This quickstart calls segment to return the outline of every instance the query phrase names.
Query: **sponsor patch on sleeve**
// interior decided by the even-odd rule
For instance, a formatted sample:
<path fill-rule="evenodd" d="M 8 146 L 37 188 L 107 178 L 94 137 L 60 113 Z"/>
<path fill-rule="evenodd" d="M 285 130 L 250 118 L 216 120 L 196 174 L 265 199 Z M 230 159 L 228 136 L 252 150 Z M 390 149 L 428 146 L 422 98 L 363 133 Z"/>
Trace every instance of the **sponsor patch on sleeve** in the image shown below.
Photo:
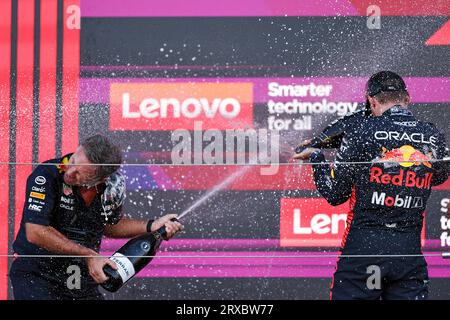
<path fill-rule="evenodd" d="M 44 185 L 46 182 L 46 178 L 43 176 L 37 176 L 35 179 L 35 183 L 39 185 Z"/>
<path fill-rule="evenodd" d="M 33 211 L 40 212 L 41 212 L 41 211 L 43 207 L 43 206 L 38 205 L 34 204 L 29 204 L 28 207 L 28 209 Z"/>

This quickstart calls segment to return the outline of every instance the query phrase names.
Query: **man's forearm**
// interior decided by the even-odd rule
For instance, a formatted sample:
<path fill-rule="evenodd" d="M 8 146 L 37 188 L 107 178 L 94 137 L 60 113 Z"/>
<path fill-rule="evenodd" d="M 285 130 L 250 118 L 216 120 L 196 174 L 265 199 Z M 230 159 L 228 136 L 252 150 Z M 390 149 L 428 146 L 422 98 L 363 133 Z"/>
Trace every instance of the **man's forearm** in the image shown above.
<path fill-rule="evenodd" d="M 145 220 L 131 219 L 123 218 L 115 225 L 110 225 L 106 227 L 105 232 L 106 236 L 113 238 L 129 238 L 137 236 L 143 234 L 147 232 L 147 225 L 150 220 Z"/>
<path fill-rule="evenodd" d="M 345 169 L 345 165 L 335 166 L 334 170 L 325 161 L 324 155 L 320 152 L 316 152 L 312 154 L 310 159 L 313 164 L 313 174 L 316 187 L 320 194 L 333 206 L 341 204 L 348 200 L 351 194 L 352 188 L 352 183 L 350 177 L 351 175 L 349 171 Z"/>
<path fill-rule="evenodd" d="M 89 256 L 95 254 L 95 251 L 86 247 L 80 245 L 64 236 L 64 235 L 52 227 L 48 226 L 44 226 L 27 223 L 26 227 L 27 229 L 27 236 L 32 243 L 51 252 L 59 254 L 68 255 L 85 256 Z"/>

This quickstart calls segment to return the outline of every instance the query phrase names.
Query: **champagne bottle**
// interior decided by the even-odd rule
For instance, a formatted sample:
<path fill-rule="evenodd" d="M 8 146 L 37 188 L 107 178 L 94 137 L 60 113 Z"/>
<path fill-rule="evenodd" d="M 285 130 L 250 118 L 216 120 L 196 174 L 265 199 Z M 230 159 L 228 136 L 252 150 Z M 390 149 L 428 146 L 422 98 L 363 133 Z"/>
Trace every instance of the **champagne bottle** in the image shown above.
<path fill-rule="evenodd" d="M 109 259 L 116 263 L 118 269 L 114 270 L 111 266 L 105 265 L 103 268 L 104 273 L 109 279 L 100 285 L 109 292 L 115 292 L 119 289 L 136 274 L 142 270 L 146 265 L 150 263 L 157 251 L 163 239 L 166 235 L 166 230 L 164 226 L 157 230 L 134 238 L 130 240 L 113 254 Z M 178 221 L 175 219 L 170 219 L 173 221 Z"/>
<path fill-rule="evenodd" d="M 317 148 L 321 149 L 328 148 L 338 148 L 342 141 L 344 135 L 346 131 L 352 128 L 355 123 L 361 119 L 370 115 L 370 109 L 368 109 L 366 104 L 365 109 L 361 109 L 349 114 L 335 120 L 325 127 L 319 135 L 312 138 L 310 143 L 306 145 L 301 145 L 295 148 L 295 153 L 300 153 L 307 148 Z"/>

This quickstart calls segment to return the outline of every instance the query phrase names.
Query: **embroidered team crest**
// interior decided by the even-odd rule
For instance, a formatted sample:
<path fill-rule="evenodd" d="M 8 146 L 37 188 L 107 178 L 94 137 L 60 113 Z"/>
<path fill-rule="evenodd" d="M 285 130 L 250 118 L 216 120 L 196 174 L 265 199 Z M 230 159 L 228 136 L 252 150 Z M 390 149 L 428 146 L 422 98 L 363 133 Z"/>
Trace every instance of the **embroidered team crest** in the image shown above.
<path fill-rule="evenodd" d="M 63 183 L 63 194 L 67 196 L 69 196 L 73 194 L 73 191 L 71 186 L 65 183 Z"/>

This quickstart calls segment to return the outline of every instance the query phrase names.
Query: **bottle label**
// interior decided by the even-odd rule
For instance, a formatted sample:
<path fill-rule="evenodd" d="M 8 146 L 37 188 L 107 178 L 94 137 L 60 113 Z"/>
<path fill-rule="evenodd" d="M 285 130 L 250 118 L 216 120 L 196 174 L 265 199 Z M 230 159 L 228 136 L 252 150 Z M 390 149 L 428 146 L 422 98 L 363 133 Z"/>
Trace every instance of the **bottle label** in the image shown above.
<path fill-rule="evenodd" d="M 117 252 L 112 256 L 111 255 L 110 260 L 114 261 L 116 264 L 118 268 L 117 270 L 122 279 L 123 283 L 124 283 L 132 277 L 134 276 L 135 272 L 135 271 L 134 267 L 132 263 L 127 257 L 122 254 L 118 252 Z"/>

